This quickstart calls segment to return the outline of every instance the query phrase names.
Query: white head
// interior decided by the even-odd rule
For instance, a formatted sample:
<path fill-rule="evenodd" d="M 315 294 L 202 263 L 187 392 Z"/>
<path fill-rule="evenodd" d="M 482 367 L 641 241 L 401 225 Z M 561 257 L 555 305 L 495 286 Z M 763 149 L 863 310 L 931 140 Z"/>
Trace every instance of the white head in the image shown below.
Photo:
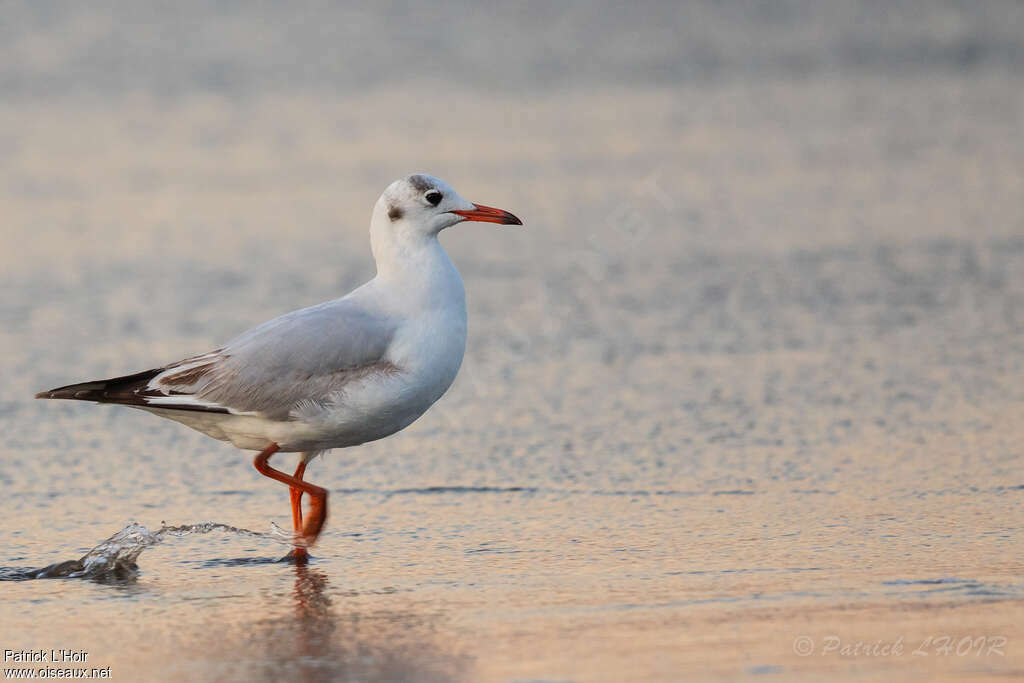
<path fill-rule="evenodd" d="M 371 222 L 371 239 L 375 256 L 386 245 L 404 250 L 430 241 L 443 229 L 462 222 L 475 221 L 514 225 L 523 225 L 517 217 L 506 211 L 472 203 L 464 199 L 449 185 L 441 179 L 424 174 L 412 174 L 391 184 L 383 193 L 375 205 Z"/>

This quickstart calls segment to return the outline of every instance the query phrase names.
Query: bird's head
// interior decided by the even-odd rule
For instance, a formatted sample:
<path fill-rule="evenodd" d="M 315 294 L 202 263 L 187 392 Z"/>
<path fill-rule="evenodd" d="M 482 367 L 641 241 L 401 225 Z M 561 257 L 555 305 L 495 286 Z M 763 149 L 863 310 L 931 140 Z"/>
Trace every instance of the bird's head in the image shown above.
<path fill-rule="evenodd" d="M 522 225 L 521 220 L 507 211 L 473 203 L 464 199 L 444 180 L 425 174 L 413 174 L 394 182 L 383 192 L 374 209 L 373 224 L 387 226 L 393 234 L 404 233 L 410 237 L 434 237 L 443 229 L 465 221 L 474 221 L 513 225 Z"/>

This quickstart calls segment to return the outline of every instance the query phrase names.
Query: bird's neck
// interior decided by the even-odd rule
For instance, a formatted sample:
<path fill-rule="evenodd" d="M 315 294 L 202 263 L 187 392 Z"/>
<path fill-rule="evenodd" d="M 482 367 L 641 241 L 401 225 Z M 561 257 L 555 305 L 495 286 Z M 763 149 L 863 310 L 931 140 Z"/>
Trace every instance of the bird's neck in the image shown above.
<path fill-rule="evenodd" d="M 371 228 L 371 245 L 377 268 L 377 280 L 411 300 L 416 300 L 420 305 L 432 308 L 453 305 L 465 306 L 465 297 L 462 279 L 450 258 L 435 235 L 397 234 L 393 231 L 376 231 Z"/>

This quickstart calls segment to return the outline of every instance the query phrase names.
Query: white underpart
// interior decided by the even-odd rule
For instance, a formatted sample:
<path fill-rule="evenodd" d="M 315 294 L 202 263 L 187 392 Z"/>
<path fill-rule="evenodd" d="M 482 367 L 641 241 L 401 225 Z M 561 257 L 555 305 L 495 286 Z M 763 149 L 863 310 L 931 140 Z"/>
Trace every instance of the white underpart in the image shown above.
<path fill-rule="evenodd" d="M 424 202 L 422 182 L 397 181 L 380 197 L 371 220 L 371 244 L 378 271 L 376 277 L 343 298 L 281 316 L 239 336 L 221 349 L 168 368 L 150 382 L 149 389 L 162 395 L 148 396 L 145 409 L 246 449 L 262 449 L 275 442 L 285 451 L 318 451 L 376 440 L 404 428 L 425 412 L 451 385 L 462 362 L 466 338 L 465 296 L 461 277 L 436 237 L 439 231 L 464 219 L 448 212 L 474 208 L 440 179 L 420 175 L 445 195 L 437 208 Z M 168 378 L 212 364 L 214 370 L 190 384 L 167 385 Z M 396 205 L 403 215 L 395 220 L 387 214 Z M 226 409 L 228 413 L 187 409 L 191 407 Z"/>

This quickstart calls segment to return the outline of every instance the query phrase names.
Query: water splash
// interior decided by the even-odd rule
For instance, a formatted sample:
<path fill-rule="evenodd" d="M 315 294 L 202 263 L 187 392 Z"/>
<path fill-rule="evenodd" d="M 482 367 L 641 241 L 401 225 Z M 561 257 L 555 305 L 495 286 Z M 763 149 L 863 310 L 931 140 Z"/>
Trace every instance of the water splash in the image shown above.
<path fill-rule="evenodd" d="M 137 559 L 143 551 L 170 538 L 215 532 L 220 532 L 269 540 L 284 545 L 291 545 L 294 536 L 273 523 L 269 532 L 265 533 L 248 530 L 217 522 L 204 522 L 187 525 L 162 525 L 160 529 L 154 532 L 135 522 L 131 523 L 95 547 L 79 559 L 57 563 L 41 568 L 20 568 L 0 567 L 0 580 L 15 581 L 50 578 L 85 578 L 99 581 L 120 582 L 130 581 L 137 577 L 138 571 Z"/>

